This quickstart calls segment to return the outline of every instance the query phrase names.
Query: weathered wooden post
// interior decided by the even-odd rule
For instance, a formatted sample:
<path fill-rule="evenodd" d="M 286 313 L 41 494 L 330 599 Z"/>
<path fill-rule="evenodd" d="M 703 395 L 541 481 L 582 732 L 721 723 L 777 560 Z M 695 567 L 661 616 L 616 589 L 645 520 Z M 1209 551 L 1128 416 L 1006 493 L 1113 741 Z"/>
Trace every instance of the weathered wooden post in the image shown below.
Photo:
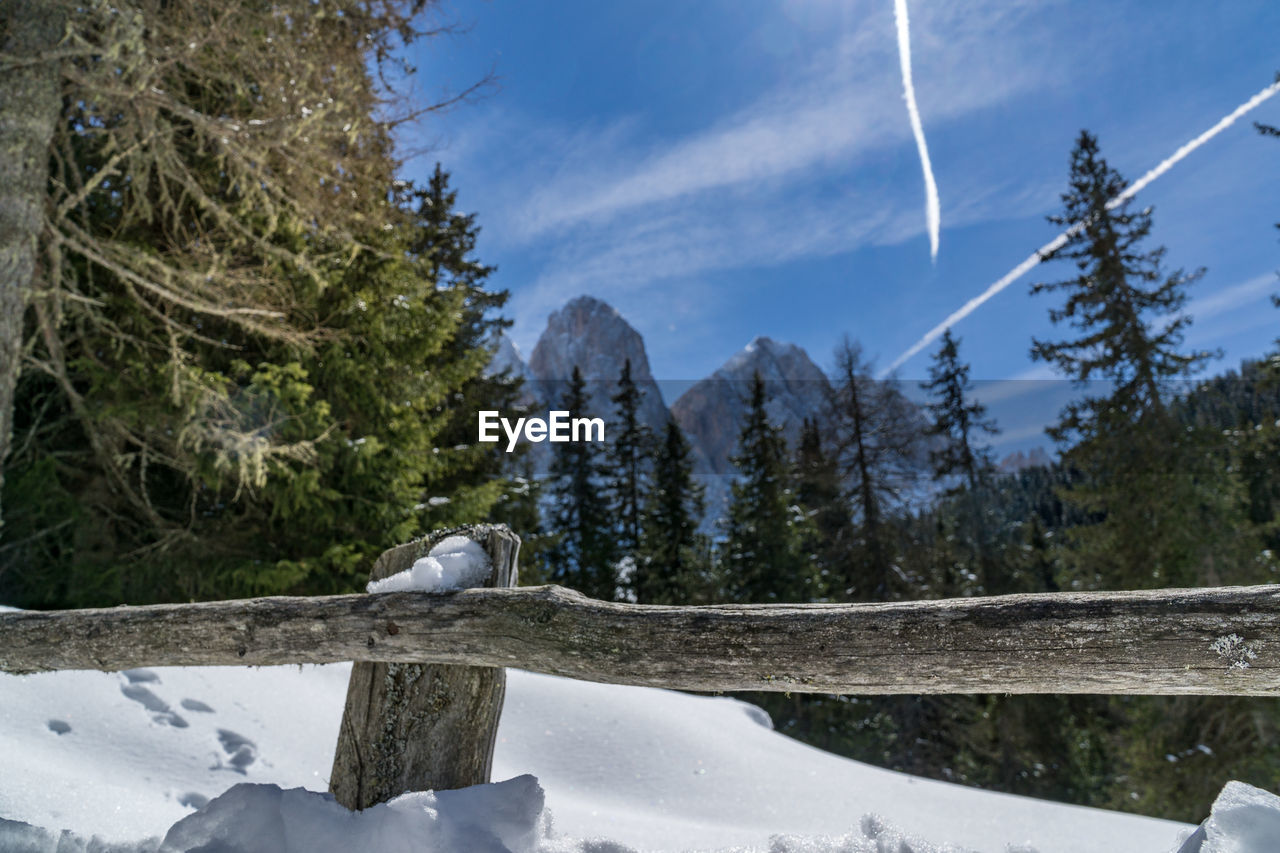
<path fill-rule="evenodd" d="M 489 782 L 495 738 L 505 692 L 505 669 L 450 665 L 354 662 L 329 786 L 339 802 L 351 809 L 364 809 L 408 791 L 453 789 Z M 482 545 L 492 561 L 492 570 L 485 587 L 516 586 L 519 538 L 504 525 L 478 525 L 436 532 L 425 538 L 389 549 L 380 556 L 371 573 L 371 580 L 379 580 L 406 569 L 448 535 L 463 535 Z M 396 633 L 396 626 L 388 624 L 387 631 Z M 382 639 L 370 636 L 371 645 Z"/>

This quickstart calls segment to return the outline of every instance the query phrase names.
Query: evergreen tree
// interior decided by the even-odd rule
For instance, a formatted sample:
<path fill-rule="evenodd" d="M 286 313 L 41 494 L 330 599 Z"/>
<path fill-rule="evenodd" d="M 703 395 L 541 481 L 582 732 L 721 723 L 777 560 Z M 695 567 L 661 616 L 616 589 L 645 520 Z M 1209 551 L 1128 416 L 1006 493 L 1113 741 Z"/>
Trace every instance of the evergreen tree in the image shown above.
<path fill-rule="evenodd" d="M 985 419 L 985 406 L 973 399 L 968 365 L 959 360 L 958 341 L 947 329 L 930 367 L 930 380 L 920 386 L 934 398 L 928 407 L 933 419 L 925 434 L 935 445 L 928 451 L 934 479 L 940 482 L 959 477 L 959 484 L 953 484 L 939 505 L 939 522 L 943 540 L 949 547 L 948 571 L 943 574 L 942 593 L 949 595 L 962 591 L 990 594 L 1002 594 L 1014 591 L 1009 569 L 994 557 L 993 531 L 984 504 L 994 469 L 989 450 L 975 444 L 979 434 L 995 435 L 998 431 L 993 422 Z M 972 588 L 959 582 L 970 577 L 977 578 L 979 583 Z"/>
<path fill-rule="evenodd" d="M 477 376 L 484 362 L 470 350 L 453 346 L 465 304 L 462 290 L 436 287 L 433 271 L 411 247 L 422 240 L 409 184 L 389 197 L 370 229 L 349 263 L 331 273 L 322 290 L 299 278 L 296 310 L 323 324 L 324 336 L 310 348 L 252 337 L 206 321 L 203 328 L 231 343 L 189 341 L 203 385 L 213 383 L 217 393 L 201 394 L 177 372 L 146 361 L 159 344 L 153 316 L 132 311 L 128 302 L 111 303 L 116 330 L 131 332 L 131 346 L 111 348 L 104 335 L 85 328 L 66 344 L 70 386 L 88 405 L 78 413 L 48 378 L 33 374 L 20 385 L 23 449 L 15 457 L 14 498 L 40 490 L 77 509 L 70 517 L 47 514 L 56 502 L 30 506 L 16 520 L 27 544 L 3 554 L 24 569 L 1 574 L 14 599 L 47 606 L 242 596 L 277 592 L 324 593 L 358 590 L 379 551 L 427 532 L 428 525 L 484 519 L 498 494 L 468 448 L 443 443 L 448 401 Z M 102 465 L 99 441 L 119 441 L 135 432 L 142 437 L 123 469 Z M 143 512 L 109 487 L 124 471 L 145 503 Z M 61 524 L 64 537 L 31 536 Z M 112 282 L 99 279 L 106 296 Z"/>
<path fill-rule="evenodd" d="M 1131 210 L 1129 201 L 1114 203 L 1126 184 L 1101 156 L 1096 138 L 1082 131 L 1071 156 L 1070 190 L 1062 196 L 1064 211 L 1049 221 L 1068 228 L 1069 239 L 1045 260 L 1072 260 L 1077 273 L 1067 280 L 1033 285 L 1033 293 L 1065 293 L 1065 303 L 1049 312 L 1054 324 L 1069 324 L 1076 336 L 1056 341 L 1034 340 L 1031 357 L 1048 362 L 1081 386 L 1099 380 L 1107 390 L 1066 406 L 1050 434 L 1066 447 L 1064 458 L 1084 474 L 1083 484 L 1071 490 L 1070 499 L 1102 519 L 1071 533 L 1083 584 L 1136 587 L 1199 583 L 1213 550 L 1235 525 L 1236 485 L 1202 435 L 1190 435 L 1168 413 L 1170 382 L 1188 377 L 1205 363 L 1209 353 L 1179 351 L 1189 316 L 1180 313 L 1186 302 L 1186 288 L 1202 274 L 1165 273 L 1162 268 L 1163 249 L 1144 250 L 1142 244 L 1151 231 L 1151 209 Z"/>
<path fill-rule="evenodd" d="M 617 384 L 618 392 L 610 398 L 616 407 L 614 438 L 609 451 L 608 466 L 612 473 L 609 484 L 613 510 L 616 515 L 618 552 L 624 557 L 635 557 L 639 549 L 642 523 L 642 501 L 648 474 L 646 460 L 650 452 L 652 440 L 651 430 L 638 417 L 643 393 L 631 378 L 631 361 L 627 358 Z"/>
<path fill-rule="evenodd" d="M 1278 349 L 1271 354 L 1266 363 L 1268 370 L 1273 381 L 1280 382 L 1280 337 L 1275 340 Z M 1255 122 L 1255 128 L 1264 136 L 1280 139 L 1280 126 L 1263 124 Z M 1271 300 L 1276 307 L 1280 309 L 1280 293 L 1272 295 Z M 1276 223 L 1276 227 L 1280 230 L 1280 223 Z M 1277 80 L 1280 80 L 1280 73 L 1277 73 Z"/>
<path fill-rule="evenodd" d="M 1099 379 L 1106 389 L 1067 406 L 1050 434 L 1064 446 L 1063 460 L 1080 472 L 1080 481 L 1064 494 L 1091 518 L 1069 531 L 1066 553 L 1078 585 L 1132 588 L 1248 582 L 1261 547 L 1258 531 L 1248 522 L 1246 491 L 1220 429 L 1190 429 L 1177 415 L 1172 383 L 1191 377 L 1210 355 L 1180 349 L 1189 318 L 1184 312 L 1188 286 L 1202 274 L 1166 273 L 1162 267 L 1163 249 L 1144 249 L 1151 227 L 1151 209 L 1131 210 L 1129 202 L 1114 203 L 1126 184 L 1100 155 L 1096 138 L 1084 131 L 1072 152 L 1070 190 L 1063 196 L 1064 212 L 1050 221 L 1068 227 L 1068 241 L 1048 258 L 1074 261 L 1075 274 L 1067 280 L 1034 286 L 1033 292 L 1065 292 L 1065 303 L 1049 315 L 1055 324 L 1068 323 L 1076 335 L 1059 341 L 1034 341 L 1032 356 L 1052 364 L 1080 385 Z M 1188 804 L 1194 790 L 1203 790 L 1205 761 L 1193 757 L 1206 722 L 1218 718 L 1231 730 L 1257 728 L 1248 704 L 1220 698 L 1192 698 L 1176 702 L 1150 697 L 1129 697 L 1110 701 L 1111 716 L 1124 721 L 1113 743 L 1113 793 L 1116 805 Z M 1256 745 L 1221 736 L 1211 746 L 1218 760 L 1245 767 Z"/>
<path fill-rule="evenodd" d="M 1206 351 L 1187 354 L 1178 351 L 1191 318 L 1180 311 L 1186 305 L 1186 289 L 1203 275 L 1203 269 L 1188 275 L 1180 270 L 1166 275 L 1162 268 L 1163 248 L 1144 251 L 1141 246 L 1153 227 L 1150 208 L 1132 211 L 1129 200 L 1114 205 L 1127 183 L 1102 157 L 1095 137 L 1083 130 L 1071 155 L 1070 190 L 1062 196 L 1064 213 L 1048 217 L 1050 222 L 1068 228 L 1068 240 L 1043 260 L 1073 260 L 1079 274 L 1066 280 L 1032 285 L 1032 294 L 1066 292 L 1064 307 L 1049 310 L 1054 325 L 1066 323 L 1080 335 L 1059 341 L 1033 340 L 1032 359 L 1048 362 L 1079 384 L 1101 379 L 1111 386 L 1106 397 L 1091 397 L 1067 407 L 1051 434 L 1062 441 L 1075 436 L 1084 442 L 1127 428 L 1163 411 L 1169 381 L 1190 376 L 1212 355 Z M 1157 323 L 1157 318 L 1174 318 Z"/>
<path fill-rule="evenodd" d="M 848 599 L 854 591 L 844 586 L 848 573 L 847 567 L 855 537 L 849 503 L 836 462 L 824 446 L 817 421 L 806 417 L 803 422 L 796 457 L 797 482 L 796 499 L 805 516 L 805 526 L 802 532 L 802 551 L 811 562 L 821 581 L 821 589 L 815 593 L 834 596 L 838 601 Z"/>
<path fill-rule="evenodd" d="M 0 4 L 0 126 L 6 155 L 0 163 L 0 208 L 13 214 L 0 231 L 0 464 L 8 451 L 18 373 L 42 374 L 93 448 L 106 492 L 139 532 L 151 530 L 159 540 L 184 537 L 182 529 L 149 504 L 153 462 L 194 477 L 198 466 L 173 437 L 203 431 L 205 421 L 220 419 L 220 436 L 232 439 L 238 423 L 209 414 L 211 408 L 229 409 L 241 384 L 210 367 L 208 349 L 286 343 L 303 349 L 327 336 L 314 311 L 313 292 L 326 286 L 375 224 L 386 223 L 386 188 L 393 182 L 389 94 L 379 83 L 379 70 L 414 31 L 412 19 L 421 5 L 393 0 L 345 3 L 326 16 L 307 0 L 280 3 L 132 2 L 122 9 L 107 3 L 25 0 Z M 148 382 L 182 418 L 163 411 L 165 424 L 103 414 L 112 404 L 86 396 L 87 373 Z M 320 432 L 303 436 L 290 447 L 276 443 L 289 430 L 244 430 L 231 440 L 204 444 L 226 473 L 256 476 L 256 464 L 240 466 L 246 448 L 264 440 L 275 459 L 307 457 Z"/>
<path fill-rule="evenodd" d="M 509 299 L 508 291 L 488 289 L 486 285 L 496 268 L 479 262 L 474 256 L 479 230 L 475 215 L 456 211 L 457 192 L 449 186 L 449 174 L 437 163 L 426 187 L 413 190 L 411 198 L 416 207 L 416 230 L 409 250 L 426 268 L 428 280 L 460 305 L 457 330 L 447 340 L 445 352 L 466 378 L 432 413 L 445 420 L 437 444 L 465 460 L 455 474 L 442 476 L 435 487 L 449 499 L 449 504 L 428 505 L 423 514 L 423 526 L 428 529 L 460 523 L 487 521 L 486 512 L 500 494 L 527 489 L 507 476 L 527 452 L 528 445 L 518 445 L 516 454 L 496 453 L 493 446 L 476 442 L 476 411 L 484 410 L 515 411 L 523 380 L 488 368 L 502 331 L 512 324 L 499 313 Z"/>
<path fill-rule="evenodd" d="M 999 434 L 994 422 L 985 419 L 985 406 L 972 398 L 972 385 L 969 379 L 970 366 L 960 361 L 958 353 L 959 342 L 947 328 L 929 371 L 930 380 L 920 386 L 934 398 L 927 408 L 934 418 L 925 435 L 940 441 L 941 447 L 930 449 L 929 457 L 935 479 L 942 480 L 957 475 L 970 490 L 976 492 L 981 484 L 989 478 L 994 469 L 989 450 L 974 444 L 978 433 Z"/>
<path fill-rule="evenodd" d="M 527 586 L 550 583 L 549 554 L 555 543 L 555 536 L 546 529 L 541 508 L 545 483 L 536 476 L 534 461 L 530 454 L 522 454 L 513 464 L 508 487 L 493 508 L 491 517 L 493 521 L 506 524 L 521 538 L 518 583 Z"/>
<path fill-rule="evenodd" d="M 731 459 L 739 475 L 732 487 L 723 550 L 723 570 L 729 595 L 736 602 L 797 602 L 809 600 L 814 594 L 816 580 L 800 549 L 797 514 L 792 509 L 794 500 L 786 443 L 779 428 L 769 422 L 766 408 L 767 398 L 763 380 L 757 372 L 753 377 L 746 421 L 740 434 L 737 452 Z"/>
<path fill-rule="evenodd" d="M 607 493 L 603 483 L 605 474 L 597 444 L 589 441 L 559 443 L 550 470 L 552 535 L 557 538 L 548 556 L 550 580 L 569 586 L 593 598 L 612 601 L 618 589 L 615 565 L 617 551 Z M 585 412 L 588 399 L 585 380 L 576 364 L 570 381 L 559 407 L 575 416 Z"/>
<path fill-rule="evenodd" d="M 694 603 L 706 600 L 710 593 L 706 576 L 709 566 L 706 537 L 697 532 L 704 512 L 704 488 L 694 480 L 690 446 L 674 417 L 668 420 L 663 439 L 656 452 L 651 482 L 644 498 L 642 531 L 632 583 L 637 602 L 649 604 L 673 604 Z"/>

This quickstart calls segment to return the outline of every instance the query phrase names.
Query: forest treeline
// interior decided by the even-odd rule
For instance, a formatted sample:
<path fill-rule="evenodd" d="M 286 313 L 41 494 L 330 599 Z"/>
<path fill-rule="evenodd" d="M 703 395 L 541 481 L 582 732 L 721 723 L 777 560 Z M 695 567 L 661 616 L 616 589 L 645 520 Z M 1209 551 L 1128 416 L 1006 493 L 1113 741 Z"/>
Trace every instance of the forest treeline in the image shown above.
<path fill-rule="evenodd" d="M 1081 133 L 1072 152 L 1068 192 L 1052 223 L 1071 230 L 1068 242 L 1044 261 L 1067 277 L 1033 285 L 1061 338 L 1029 341 L 1031 355 L 1078 385 L 1078 394 L 1047 430 L 1058 449 L 1054 463 L 1002 475 L 989 450 L 999 429 L 976 396 L 958 339 L 947 330 L 933 355 L 923 408 L 912 403 L 900 381 L 878 379 L 856 343 L 847 340 L 836 350 L 825 411 L 804 423 L 792 448 L 768 416 L 769 388 L 759 376 L 739 390 L 748 405 L 733 461 L 736 471 L 725 518 L 708 527 L 688 445 L 673 419 L 657 437 L 636 422 L 639 392 L 627 368 L 617 380 L 611 444 L 567 446 L 542 484 L 548 515 L 534 540 L 536 579 L 563 583 L 594 595 L 662 604 L 884 601 L 1012 593 L 1273 583 L 1280 575 L 1280 358 L 1272 354 L 1210 379 L 1200 376 L 1213 354 L 1183 347 L 1188 292 L 1202 273 L 1164 269 L 1162 248 L 1147 245 L 1153 211 L 1111 201 L 1126 187 L 1090 133 Z M 1280 709 L 1274 701 L 1231 697 L 937 696 L 852 697 L 758 694 L 745 697 L 769 710 L 778 729 L 822 748 L 911 773 L 1040 797 L 1199 822 L 1225 781 L 1235 778 L 1272 790 L 1280 786 Z M 578 411 L 587 397 L 577 372 L 559 405 Z"/>

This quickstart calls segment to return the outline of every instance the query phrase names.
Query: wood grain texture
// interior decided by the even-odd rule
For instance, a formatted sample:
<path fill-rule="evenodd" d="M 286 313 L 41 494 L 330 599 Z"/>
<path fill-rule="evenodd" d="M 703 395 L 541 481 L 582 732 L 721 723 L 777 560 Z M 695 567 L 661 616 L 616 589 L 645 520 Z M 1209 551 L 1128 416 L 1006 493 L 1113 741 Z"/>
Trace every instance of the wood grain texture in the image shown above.
<path fill-rule="evenodd" d="M 489 782 L 497 727 L 505 695 L 505 672 L 503 668 L 409 662 L 358 662 L 353 665 L 330 780 L 330 790 L 347 809 L 364 809 L 408 791 L 449 790 Z M 493 566 L 485 587 L 514 587 L 520 540 L 506 526 L 484 525 L 437 532 L 427 538 L 385 551 L 372 569 L 370 580 L 379 580 L 407 569 L 446 536 L 465 535 L 484 546 Z M 398 636 L 399 629 L 390 621 L 385 628 L 387 636 Z"/>
<path fill-rule="evenodd" d="M 450 594 L 399 593 L 308 598 L 283 598 L 79 611 L 0 613 L 0 668 L 8 671 L 243 663 L 256 665 L 351 660 L 521 668 L 586 680 L 707 691 L 760 690 L 862 694 L 979 692 L 1280 695 L 1280 586 L 1127 592 L 1055 593 L 881 604 L 670 607 L 600 602 L 559 587 L 469 590 Z"/>

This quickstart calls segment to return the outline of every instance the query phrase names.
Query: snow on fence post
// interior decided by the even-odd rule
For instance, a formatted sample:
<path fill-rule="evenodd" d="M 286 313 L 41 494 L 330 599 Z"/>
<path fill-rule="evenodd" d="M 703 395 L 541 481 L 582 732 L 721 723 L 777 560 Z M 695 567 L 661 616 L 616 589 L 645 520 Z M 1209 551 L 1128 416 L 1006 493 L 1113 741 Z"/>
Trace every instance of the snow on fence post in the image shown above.
<path fill-rule="evenodd" d="M 494 744 L 505 691 L 505 672 L 503 668 L 411 663 L 357 662 L 353 664 L 329 787 L 339 802 L 353 810 L 364 809 L 409 791 L 454 789 L 489 782 Z M 447 535 L 465 535 L 485 547 L 493 566 L 485 587 L 515 587 L 520 539 L 504 525 L 477 525 L 433 533 L 426 538 L 389 549 L 380 556 L 372 570 L 370 580 L 379 580 L 409 568 Z M 384 626 L 388 636 L 400 632 L 393 621 Z M 371 633 L 368 638 L 370 648 L 382 639 Z"/>

